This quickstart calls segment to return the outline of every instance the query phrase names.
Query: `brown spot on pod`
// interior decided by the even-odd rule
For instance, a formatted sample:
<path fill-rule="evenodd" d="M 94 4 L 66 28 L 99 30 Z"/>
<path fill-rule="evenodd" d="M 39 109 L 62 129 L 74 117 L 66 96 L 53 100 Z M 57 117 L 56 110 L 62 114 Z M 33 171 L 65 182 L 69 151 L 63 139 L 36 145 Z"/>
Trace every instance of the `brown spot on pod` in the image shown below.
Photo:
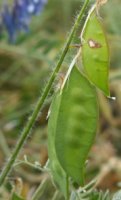
<path fill-rule="evenodd" d="M 89 39 L 88 42 L 89 47 L 92 48 L 101 48 L 102 46 L 100 43 L 92 39 Z"/>

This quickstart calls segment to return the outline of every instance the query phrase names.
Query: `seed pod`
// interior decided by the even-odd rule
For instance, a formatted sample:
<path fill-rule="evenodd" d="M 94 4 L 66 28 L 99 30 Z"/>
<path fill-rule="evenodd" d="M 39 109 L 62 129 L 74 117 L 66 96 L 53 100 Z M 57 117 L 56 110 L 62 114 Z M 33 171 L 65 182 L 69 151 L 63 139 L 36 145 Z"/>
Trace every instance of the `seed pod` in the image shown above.
<path fill-rule="evenodd" d="M 55 138 L 57 119 L 58 112 L 61 98 L 56 93 L 55 95 L 52 102 L 50 109 L 51 113 L 48 124 L 48 148 L 49 160 L 49 164 L 52 176 L 55 183 L 60 189 L 65 197 L 65 199 L 67 195 L 66 186 L 67 182 L 66 177 L 67 177 L 65 172 L 61 166 L 56 155 L 55 146 Z"/>
<path fill-rule="evenodd" d="M 55 108 L 51 109 L 50 119 L 49 120 L 50 126 L 54 126 L 55 134 L 55 149 L 60 163 L 64 170 L 68 176 L 72 177 L 73 180 L 79 184 L 83 184 L 84 168 L 85 162 L 87 158 L 87 155 L 94 141 L 96 130 L 98 118 L 98 108 L 96 94 L 95 89 L 83 75 L 79 71 L 75 66 L 71 72 L 69 79 L 65 84 L 62 91 L 57 93 L 53 105 L 55 105 Z M 49 133 L 51 135 L 52 128 Z"/>
<path fill-rule="evenodd" d="M 94 84 L 105 93 L 106 97 L 110 95 L 109 90 L 108 80 L 109 62 L 109 51 L 107 42 L 105 34 L 101 23 L 97 16 L 95 9 L 95 6 L 92 7 L 91 11 L 90 11 L 81 34 L 81 41 L 83 42 L 82 49 L 82 60 L 83 64 L 86 74 L 91 82 Z"/>

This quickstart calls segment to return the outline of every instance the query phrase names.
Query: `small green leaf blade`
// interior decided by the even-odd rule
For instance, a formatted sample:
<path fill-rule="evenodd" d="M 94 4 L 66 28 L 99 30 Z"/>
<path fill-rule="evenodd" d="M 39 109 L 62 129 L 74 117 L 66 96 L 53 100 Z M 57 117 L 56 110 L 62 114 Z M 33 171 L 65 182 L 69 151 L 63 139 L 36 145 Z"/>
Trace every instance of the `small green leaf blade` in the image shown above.
<path fill-rule="evenodd" d="M 94 141 L 96 133 L 98 118 L 98 109 L 97 98 L 95 88 L 80 72 L 75 66 L 71 72 L 69 79 L 66 83 L 60 95 L 61 99 L 59 106 L 58 114 L 56 122 L 56 127 L 55 146 L 57 155 L 62 167 L 71 178 L 80 185 L 84 184 L 84 172 L 85 162 L 87 158 L 88 153 Z"/>
<path fill-rule="evenodd" d="M 56 93 L 54 96 L 50 109 L 50 115 L 48 123 L 48 148 L 49 160 L 49 164 L 51 172 L 53 179 L 57 186 L 58 186 L 65 197 L 67 196 L 66 186 L 67 182 L 66 177 L 67 177 L 65 172 L 61 166 L 58 160 L 55 149 L 55 139 L 57 118 L 59 110 L 60 103 L 61 99 L 61 97 L 59 93 Z"/>
<path fill-rule="evenodd" d="M 10 200 L 25 200 L 25 199 L 21 197 L 17 194 L 14 192 L 12 196 L 12 199 Z"/>
<path fill-rule="evenodd" d="M 110 96 L 108 80 L 109 66 L 109 50 L 107 40 L 101 22 L 98 18 L 98 17 L 94 8 L 93 7 L 89 14 L 85 23 L 81 36 L 82 41 L 84 41 L 82 47 L 82 60 L 85 71 L 86 74 L 91 82 L 97 87 L 103 91 L 106 96 Z"/>

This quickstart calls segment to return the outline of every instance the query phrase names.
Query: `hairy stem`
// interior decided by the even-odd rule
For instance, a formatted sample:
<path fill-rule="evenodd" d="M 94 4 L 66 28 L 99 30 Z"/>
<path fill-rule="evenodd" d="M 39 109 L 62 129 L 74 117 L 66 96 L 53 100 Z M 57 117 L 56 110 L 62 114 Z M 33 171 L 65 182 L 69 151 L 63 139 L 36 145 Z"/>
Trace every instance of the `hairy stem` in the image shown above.
<path fill-rule="evenodd" d="M 0 179 L 0 185 L 2 185 L 6 177 L 10 171 L 20 151 L 21 150 L 24 143 L 27 138 L 36 119 L 41 108 L 42 107 L 45 100 L 48 95 L 54 81 L 59 71 L 63 61 L 68 51 L 70 44 L 77 29 L 87 6 L 89 2 L 89 0 L 85 0 L 84 3 L 84 4 L 80 11 L 69 35 L 67 39 L 67 41 L 64 47 L 61 55 L 53 72 L 45 88 L 41 97 L 39 98 L 34 110 L 28 122 L 22 132 L 18 142 L 8 162 L 5 166 L 1 174 Z"/>

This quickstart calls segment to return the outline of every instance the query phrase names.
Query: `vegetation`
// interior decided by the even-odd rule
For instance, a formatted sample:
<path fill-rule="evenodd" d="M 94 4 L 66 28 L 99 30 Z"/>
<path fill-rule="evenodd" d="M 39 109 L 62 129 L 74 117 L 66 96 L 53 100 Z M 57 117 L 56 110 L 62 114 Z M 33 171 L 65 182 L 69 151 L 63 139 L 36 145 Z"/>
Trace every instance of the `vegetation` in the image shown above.
<path fill-rule="evenodd" d="M 1 36 L 0 51 L 0 85 L 1 89 L 0 108 L 1 117 L 0 140 L 1 156 L 0 199 L 22 200 L 53 199 L 79 200 L 77 199 L 106 200 L 111 199 L 116 200 L 121 198 L 120 191 L 121 171 L 120 149 L 121 111 L 120 78 L 121 74 L 120 67 L 120 14 L 121 4 L 119 0 L 101 1 L 82 1 L 78 0 L 74 1 L 70 0 L 63 1 L 51 0 L 46 5 L 41 15 L 33 16 L 31 21 L 28 34 L 20 31 L 12 45 L 8 39 L 8 33 L 5 29 Z M 109 70 L 109 56 L 110 58 L 110 73 Z M 78 12 L 76 18 L 73 16 Z M 48 125 L 48 117 L 49 119 L 49 128 Z M 26 127 L 22 130 L 22 126 Z"/>

